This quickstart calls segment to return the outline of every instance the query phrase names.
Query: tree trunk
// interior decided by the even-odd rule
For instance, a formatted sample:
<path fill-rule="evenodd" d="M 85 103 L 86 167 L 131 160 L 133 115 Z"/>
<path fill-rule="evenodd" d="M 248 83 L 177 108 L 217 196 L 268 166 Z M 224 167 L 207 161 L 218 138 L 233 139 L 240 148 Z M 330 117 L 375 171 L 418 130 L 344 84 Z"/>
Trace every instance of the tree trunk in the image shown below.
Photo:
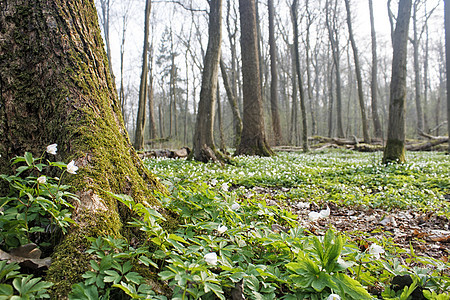
<path fill-rule="evenodd" d="M 68 162 L 73 159 L 79 168 L 78 173 L 66 177 L 64 184 L 69 184 L 80 199 L 80 203 L 75 203 L 73 218 L 77 223 L 64 238 L 52 256 L 53 260 L 45 279 L 54 282 L 52 299 L 61 299 L 66 297 L 73 283 L 83 281 L 82 274 L 89 269 L 88 256 L 84 251 L 90 243 L 87 238 L 102 235 L 121 236 L 128 217 L 118 207 L 118 202 L 105 192 L 128 194 L 138 202 L 145 202 L 155 206 L 159 206 L 151 190 L 163 189 L 145 167 L 133 149 L 124 126 L 116 90 L 106 62 L 106 58 L 96 12 L 93 1 L 79 0 L 67 1 L 9 0 L 7 5 L 0 5 L 0 135 L 0 173 L 8 173 L 10 159 L 27 151 L 39 155 L 49 144 L 58 143 L 56 160 Z"/>
<path fill-rule="evenodd" d="M 202 77 L 202 82 L 200 94 L 200 99 L 198 105 L 198 111 L 194 136 L 193 153 L 193 158 L 198 161 L 207 162 L 211 160 L 215 161 L 222 158 L 220 152 L 216 150 L 213 133 L 214 131 L 214 120 L 216 104 L 216 94 L 218 79 L 218 72 L 220 56 L 221 42 L 221 27 L 222 5 L 222 0 L 210 0 L 209 25 L 209 35 L 208 44 L 204 61 L 204 65 Z"/>
<path fill-rule="evenodd" d="M 309 8 L 309 0 L 306 0 L 305 3 L 307 14 L 308 24 L 307 22 L 306 37 L 306 61 L 307 83 L 307 89 L 309 105 L 311 118 L 311 135 L 317 134 L 316 114 L 315 107 L 313 99 L 312 91 L 311 72 L 310 64 L 311 60 L 310 56 L 311 48 L 310 38 L 311 34 L 311 27 L 313 23 L 312 17 Z"/>
<path fill-rule="evenodd" d="M 243 102 L 244 106 L 243 123 L 243 130 L 240 144 L 236 150 L 236 155 L 250 155 L 271 156 L 273 153 L 266 141 L 264 126 L 259 67 L 259 62 L 257 38 L 256 21 L 255 0 L 239 0 L 239 7 L 241 26 L 241 43 L 242 65 L 243 89 Z"/>
<path fill-rule="evenodd" d="M 411 13 L 412 0 L 400 0 L 399 4 L 397 21 L 393 39 L 393 52 L 392 71 L 390 91 L 390 95 L 389 114 L 387 142 L 384 152 L 383 163 L 394 162 L 405 162 L 405 117 L 406 87 L 407 45 L 409 24 Z"/>
<path fill-rule="evenodd" d="M 139 97 L 138 110 L 136 122 L 135 134 L 134 141 L 134 145 L 135 149 L 139 150 L 144 148 L 144 139 L 146 116 L 146 107 L 148 87 L 148 71 L 149 63 L 148 65 L 149 51 L 149 36 L 150 22 L 151 0 L 146 0 L 145 11 L 144 39 L 143 52 L 143 61 L 141 77 L 140 84 Z"/>
<path fill-rule="evenodd" d="M 293 27 L 294 27 L 294 51 L 295 55 L 296 71 L 298 79 L 299 92 L 300 96 L 300 106 L 302 118 L 302 148 L 304 152 L 308 152 L 308 135 L 307 124 L 306 111 L 305 98 L 302 79 L 300 67 L 300 60 L 298 48 L 299 47 L 298 38 L 299 32 L 298 28 L 297 15 L 297 0 L 294 0 L 291 7 Z"/>
<path fill-rule="evenodd" d="M 447 93 L 447 124 L 448 134 L 450 138 L 450 5 L 449 0 L 445 0 L 444 3 L 445 9 L 444 7 L 445 15 L 445 39 L 446 61 L 446 81 L 447 85 L 446 89 Z M 450 139 L 449 137 L 448 148 L 448 153 L 450 153 Z"/>
<path fill-rule="evenodd" d="M 378 87 L 378 66 L 377 49 L 376 36 L 374 22 L 373 9 L 373 5 L 372 0 L 369 0 L 369 7 L 371 28 L 372 50 L 372 59 L 371 82 L 371 102 L 372 116 L 374 128 L 374 136 L 377 138 L 383 138 L 383 133 L 381 124 L 378 112 L 378 95 L 377 91 Z"/>
<path fill-rule="evenodd" d="M 332 52 L 333 60 L 335 68 L 336 83 L 336 93 L 337 131 L 337 136 L 342 138 L 344 135 L 342 119 L 342 97 L 341 84 L 340 63 L 340 59 L 339 38 L 337 32 L 336 17 L 336 6 L 333 13 L 333 21 L 330 21 L 329 16 L 329 1 L 327 0 L 326 3 L 326 20 Z"/>
<path fill-rule="evenodd" d="M 361 69 L 360 68 L 358 51 L 354 37 L 352 28 L 351 13 L 350 7 L 349 0 L 345 0 L 345 4 L 347 13 L 347 22 L 349 34 L 349 37 L 353 51 L 354 60 L 356 77 L 357 77 L 358 95 L 359 102 L 360 106 L 361 117 L 363 130 L 363 137 L 365 143 L 370 143 L 370 140 L 368 127 L 366 113 L 364 98 L 364 93 L 362 83 Z"/>
<path fill-rule="evenodd" d="M 270 100 L 271 106 L 272 124 L 274 135 L 274 139 L 275 145 L 280 145 L 282 142 L 282 136 L 278 104 L 279 103 L 278 94 L 278 83 L 277 60 L 277 51 L 274 32 L 275 28 L 274 21 L 274 13 L 273 0 L 268 0 L 268 6 L 269 28 L 269 42 L 270 52 L 271 74 L 271 87 Z"/>
<path fill-rule="evenodd" d="M 227 98 L 231 107 L 232 112 L 233 116 L 233 122 L 235 138 L 234 139 L 234 147 L 238 147 L 241 137 L 242 131 L 242 127 L 243 127 L 236 96 L 233 91 L 230 84 L 226 70 L 226 68 L 222 58 L 220 58 L 220 65 L 221 73 L 225 90 L 226 90 Z"/>
<path fill-rule="evenodd" d="M 291 117 L 289 137 L 289 143 L 298 146 L 298 96 L 296 69 L 296 58 L 294 46 L 293 44 L 290 44 L 289 47 L 291 54 L 291 70 L 292 98 Z"/>
<path fill-rule="evenodd" d="M 421 97 L 420 71 L 419 60 L 419 44 L 420 42 L 418 34 L 417 21 L 417 10 L 418 0 L 414 0 L 412 20 L 413 22 L 413 39 L 410 40 L 413 46 L 413 54 L 414 76 L 415 98 L 417 121 L 417 125 L 416 132 L 420 132 L 424 130 L 424 117 L 422 108 Z"/>

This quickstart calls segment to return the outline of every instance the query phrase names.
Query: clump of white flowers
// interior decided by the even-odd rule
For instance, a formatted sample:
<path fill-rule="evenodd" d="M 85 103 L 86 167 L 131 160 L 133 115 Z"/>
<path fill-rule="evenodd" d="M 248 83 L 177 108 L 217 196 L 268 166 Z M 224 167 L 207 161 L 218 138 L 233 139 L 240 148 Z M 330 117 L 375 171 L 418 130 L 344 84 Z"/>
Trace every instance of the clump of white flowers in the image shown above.
<path fill-rule="evenodd" d="M 327 205 L 327 208 L 325 210 L 321 210 L 320 212 L 311 211 L 308 215 L 310 221 L 316 221 L 322 218 L 326 218 L 330 216 L 330 209 Z"/>
<path fill-rule="evenodd" d="M 40 184 L 44 184 L 48 181 L 47 180 L 45 175 L 41 175 L 41 176 L 37 178 L 37 182 Z"/>
<path fill-rule="evenodd" d="M 380 246 L 375 243 L 372 243 L 368 249 L 369 254 L 373 255 L 376 259 L 378 259 L 380 258 L 380 254 L 384 254 L 385 252 L 385 251 L 382 246 Z"/>
<path fill-rule="evenodd" d="M 217 265 L 218 257 L 217 259 L 217 254 L 214 252 L 210 252 L 212 253 L 208 253 L 204 256 L 204 260 L 205 260 L 207 264 L 212 265 Z"/>
<path fill-rule="evenodd" d="M 231 207 L 232 210 L 235 211 L 239 209 L 240 207 L 241 206 L 237 203 L 233 203 Z"/>
<path fill-rule="evenodd" d="M 227 227 L 223 225 L 219 225 L 217 229 L 218 233 L 221 234 L 225 232 L 228 228 Z"/>

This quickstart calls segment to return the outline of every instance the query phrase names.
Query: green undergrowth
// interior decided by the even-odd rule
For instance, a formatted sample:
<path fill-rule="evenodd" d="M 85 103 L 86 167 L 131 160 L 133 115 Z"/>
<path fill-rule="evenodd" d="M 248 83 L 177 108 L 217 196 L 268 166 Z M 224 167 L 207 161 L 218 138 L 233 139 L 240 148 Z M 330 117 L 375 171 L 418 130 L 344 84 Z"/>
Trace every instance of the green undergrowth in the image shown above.
<path fill-rule="evenodd" d="M 87 270 L 72 288 L 69 299 L 287 299 L 416 299 L 418 292 L 427 299 L 449 299 L 447 292 L 450 288 L 449 263 L 428 257 L 416 255 L 413 248 L 403 249 L 395 245 L 390 238 L 371 238 L 361 233 L 361 239 L 355 240 L 330 227 L 322 231 L 311 232 L 299 225 L 298 216 L 284 206 L 267 205 L 268 198 L 273 197 L 287 204 L 293 201 L 313 201 L 323 204 L 331 201 L 340 205 L 351 205 L 381 207 L 388 209 L 405 208 L 436 211 L 448 216 L 448 207 L 444 198 L 449 192 L 448 156 L 432 153 L 409 154 L 408 164 L 381 166 L 378 155 L 337 151 L 322 153 L 298 154 L 280 154 L 272 158 L 236 157 L 234 165 L 203 164 L 182 160 L 153 159 L 146 162 L 151 172 L 159 177 L 169 192 L 154 194 L 164 208 L 177 218 L 179 227 L 166 227 L 168 220 L 156 208 L 136 202 L 130 196 L 109 194 L 123 205 L 135 217 L 126 224 L 132 231 L 139 230 L 144 238 L 126 240 L 118 237 L 102 236 L 87 238 L 90 244 L 85 254 Z M 17 299 L 29 299 L 20 295 L 20 290 L 28 293 L 30 299 L 39 299 L 38 288 L 47 289 L 51 284 L 23 273 L 17 264 L 0 263 L 0 299 L 8 299 L 14 294 Z M 386 200 L 376 202 L 377 194 L 383 194 Z M 409 279 L 408 285 L 399 285 L 398 280 Z M 33 187 L 38 176 L 28 178 Z M 399 197 L 392 197 L 396 189 Z"/>
<path fill-rule="evenodd" d="M 273 157 L 236 157 L 233 165 L 205 164 L 183 160 L 157 159 L 147 160 L 148 168 L 163 180 L 198 183 L 205 182 L 218 187 L 225 183 L 229 188 L 238 192 L 249 193 L 255 187 L 266 187 L 272 190 L 272 196 L 291 201 L 314 202 L 319 204 L 332 202 L 339 206 L 349 206 L 379 208 L 390 210 L 395 208 L 406 209 L 415 209 L 423 211 L 433 211 L 439 214 L 450 216 L 450 207 L 448 201 L 450 194 L 450 157 L 444 153 L 424 152 L 407 153 L 407 163 L 382 165 L 382 153 L 360 153 L 353 151 L 337 150 L 333 151 L 302 153 L 279 153 Z"/>

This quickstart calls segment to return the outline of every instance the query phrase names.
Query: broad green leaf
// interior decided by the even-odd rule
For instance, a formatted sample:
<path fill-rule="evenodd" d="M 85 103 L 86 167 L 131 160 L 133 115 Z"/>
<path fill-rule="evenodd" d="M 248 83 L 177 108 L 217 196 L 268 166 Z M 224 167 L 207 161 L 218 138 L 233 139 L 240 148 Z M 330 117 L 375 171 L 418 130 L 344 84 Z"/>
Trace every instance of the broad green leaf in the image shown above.
<path fill-rule="evenodd" d="M 349 277 L 348 275 L 340 273 L 336 273 L 338 274 L 333 275 L 332 279 L 336 284 L 341 291 L 342 292 L 348 295 L 349 295 L 350 299 L 361 300 L 366 300 L 372 299 L 371 295 L 366 291 L 359 282 Z"/>
<path fill-rule="evenodd" d="M 9 299 L 9 297 L 13 295 L 13 287 L 11 285 L 7 284 L 0 284 L 0 299 Z"/>
<path fill-rule="evenodd" d="M 25 152 L 24 159 L 25 157 L 25 162 L 26 162 L 28 166 L 32 166 L 33 164 L 33 158 L 32 153 L 28 152 Z"/>

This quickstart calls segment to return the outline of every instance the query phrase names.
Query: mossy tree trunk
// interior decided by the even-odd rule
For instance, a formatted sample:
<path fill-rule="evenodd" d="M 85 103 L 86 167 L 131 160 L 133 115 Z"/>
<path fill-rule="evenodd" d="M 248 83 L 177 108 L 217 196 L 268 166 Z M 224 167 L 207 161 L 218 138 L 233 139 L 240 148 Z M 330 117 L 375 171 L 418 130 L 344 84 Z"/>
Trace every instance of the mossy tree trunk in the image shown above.
<path fill-rule="evenodd" d="M 81 275 L 88 267 L 84 250 L 87 245 L 86 236 L 108 235 L 120 236 L 126 217 L 121 213 L 115 200 L 108 196 L 104 191 L 131 195 L 136 200 L 158 206 L 151 190 L 163 188 L 146 169 L 132 147 L 125 129 L 114 84 L 109 71 L 108 62 L 101 36 L 93 0 L 52 1 L 34 0 L 1 0 L 0 8 L 0 173 L 8 172 L 10 159 L 27 151 L 40 155 L 48 144 L 58 143 L 56 159 L 67 162 L 73 158 L 79 169 L 78 174 L 65 177 L 81 201 L 76 205 L 73 217 L 79 226 L 73 228 L 56 249 L 47 279 L 56 283 L 54 297 L 59 299 L 68 293 L 71 284 L 82 280 Z"/>
<path fill-rule="evenodd" d="M 241 40 L 243 91 L 243 129 L 240 143 L 236 150 L 236 155 L 252 155 L 269 156 L 273 153 L 266 141 L 263 115 L 261 82 L 260 78 L 258 49 L 257 38 L 256 11 L 255 0 L 239 0 L 239 8 L 241 27 Z"/>
<path fill-rule="evenodd" d="M 216 93 L 217 89 L 219 65 L 221 45 L 222 0 L 213 0 L 209 2 L 210 7 L 209 18 L 209 37 L 208 44 L 204 61 L 204 66 L 202 76 L 202 83 L 194 136 L 193 157 L 195 160 L 204 162 L 221 160 L 223 156 L 215 146 L 213 133 L 217 95 Z"/>
<path fill-rule="evenodd" d="M 399 4 L 397 21 L 393 39 L 393 54 L 392 71 L 390 91 L 389 118 L 388 124 L 387 141 L 383 158 L 383 163 L 394 162 L 405 162 L 405 114 L 406 88 L 406 79 L 407 73 L 406 69 L 407 63 L 407 49 L 409 22 L 411 15 L 412 0 L 400 0 Z"/>

